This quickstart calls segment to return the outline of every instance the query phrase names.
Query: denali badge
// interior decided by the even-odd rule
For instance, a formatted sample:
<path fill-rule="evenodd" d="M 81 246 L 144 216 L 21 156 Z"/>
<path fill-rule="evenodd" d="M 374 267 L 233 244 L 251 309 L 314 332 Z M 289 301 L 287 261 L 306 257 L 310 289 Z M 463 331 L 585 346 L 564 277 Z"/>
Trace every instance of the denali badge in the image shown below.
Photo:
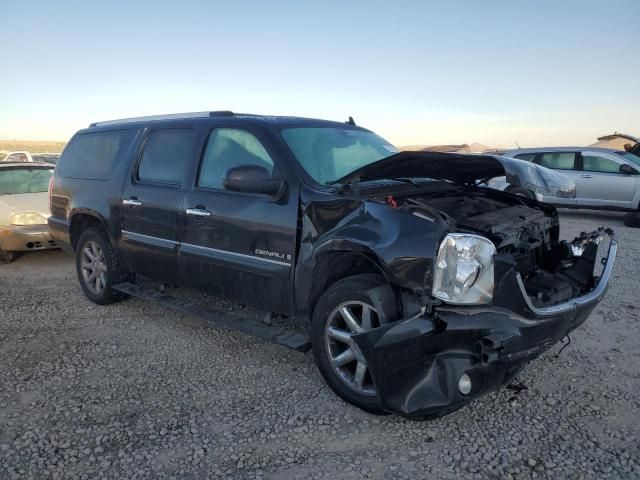
<path fill-rule="evenodd" d="M 291 260 L 291 255 L 288 254 L 286 255 L 282 253 L 275 252 L 259 249 L 255 249 L 255 253 L 258 255 L 264 255 L 266 256 L 273 257 L 284 260 Z"/>

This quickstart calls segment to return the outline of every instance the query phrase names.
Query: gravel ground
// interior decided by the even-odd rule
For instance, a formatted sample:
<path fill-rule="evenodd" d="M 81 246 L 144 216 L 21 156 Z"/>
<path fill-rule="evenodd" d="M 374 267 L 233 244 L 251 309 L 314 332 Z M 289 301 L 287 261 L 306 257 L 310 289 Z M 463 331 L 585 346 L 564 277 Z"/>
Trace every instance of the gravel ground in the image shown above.
<path fill-rule="evenodd" d="M 411 422 L 395 416 L 371 416 L 343 403 L 324 385 L 310 357 L 235 332 L 216 329 L 202 320 L 134 299 L 103 308 L 88 302 L 79 289 L 71 258 L 58 251 L 32 253 L 0 270 L 0 478 L 270 478 L 286 479 L 301 478 L 640 478 L 640 350 L 638 288 L 640 265 L 639 231 L 624 227 L 621 214 L 562 213 L 562 235 L 567 238 L 604 224 L 614 227 L 621 244 L 611 290 L 586 324 L 572 335 L 571 345 L 557 358 L 557 346 L 525 369 L 516 382 L 444 418 L 430 422 Z M 222 315 L 261 316 L 260 312 L 212 298 L 209 304 Z"/>

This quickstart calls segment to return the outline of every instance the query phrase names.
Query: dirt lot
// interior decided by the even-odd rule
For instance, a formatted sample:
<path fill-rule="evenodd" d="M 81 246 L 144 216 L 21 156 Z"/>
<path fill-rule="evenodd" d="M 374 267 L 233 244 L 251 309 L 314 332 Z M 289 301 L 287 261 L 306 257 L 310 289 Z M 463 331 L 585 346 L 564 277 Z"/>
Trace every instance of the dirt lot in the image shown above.
<path fill-rule="evenodd" d="M 80 293 L 71 258 L 58 251 L 29 254 L 0 270 L 0 478 L 279 478 L 629 478 L 640 478 L 640 331 L 639 327 L 640 231 L 623 227 L 621 214 L 562 213 L 564 238 L 601 225 L 611 225 L 619 235 L 620 249 L 611 290 L 587 323 L 571 336 L 571 345 L 557 358 L 558 346 L 530 365 L 509 388 L 502 389 L 445 418 L 428 423 L 408 421 L 394 416 L 373 417 L 343 403 L 324 385 L 309 355 L 304 355 L 230 331 L 220 330 L 202 320 L 133 299 L 105 308 L 92 304 Z M 209 303 L 222 315 L 258 316 L 262 313 L 213 298 Z"/>

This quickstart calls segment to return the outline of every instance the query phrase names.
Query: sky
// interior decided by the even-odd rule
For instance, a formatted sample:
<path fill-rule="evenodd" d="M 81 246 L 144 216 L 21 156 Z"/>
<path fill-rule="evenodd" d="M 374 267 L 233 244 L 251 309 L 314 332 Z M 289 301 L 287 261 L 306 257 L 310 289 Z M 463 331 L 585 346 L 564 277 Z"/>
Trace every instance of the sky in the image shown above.
<path fill-rule="evenodd" d="M 0 0 L 0 139 L 66 140 L 76 131 L 94 121 L 143 115 L 210 110 L 315 117 L 342 121 L 353 115 L 357 123 L 378 133 L 398 146 L 478 142 L 495 147 L 591 144 L 600 136 L 617 131 L 640 136 L 640 0 L 591 0 L 379 1 L 194 1 L 111 1 L 107 2 Z"/>

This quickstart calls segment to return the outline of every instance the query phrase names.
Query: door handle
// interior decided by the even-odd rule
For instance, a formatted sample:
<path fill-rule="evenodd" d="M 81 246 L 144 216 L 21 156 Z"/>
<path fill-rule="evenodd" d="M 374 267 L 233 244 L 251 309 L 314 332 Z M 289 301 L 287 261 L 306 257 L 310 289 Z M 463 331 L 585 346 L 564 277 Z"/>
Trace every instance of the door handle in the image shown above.
<path fill-rule="evenodd" d="M 142 204 L 142 202 L 137 199 L 138 198 L 132 197 L 129 199 L 124 199 L 121 203 L 125 206 L 141 206 Z"/>
<path fill-rule="evenodd" d="M 207 217 L 212 215 L 213 214 L 209 211 L 205 209 L 199 208 L 189 208 L 187 209 L 186 210 L 186 214 L 189 215 L 201 217 Z"/>
<path fill-rule="evenodd" d="M 589 174 L 583 174 L 585 175 L 580 175 L 581 178 L 593 178 L 593 176 Z"/>

